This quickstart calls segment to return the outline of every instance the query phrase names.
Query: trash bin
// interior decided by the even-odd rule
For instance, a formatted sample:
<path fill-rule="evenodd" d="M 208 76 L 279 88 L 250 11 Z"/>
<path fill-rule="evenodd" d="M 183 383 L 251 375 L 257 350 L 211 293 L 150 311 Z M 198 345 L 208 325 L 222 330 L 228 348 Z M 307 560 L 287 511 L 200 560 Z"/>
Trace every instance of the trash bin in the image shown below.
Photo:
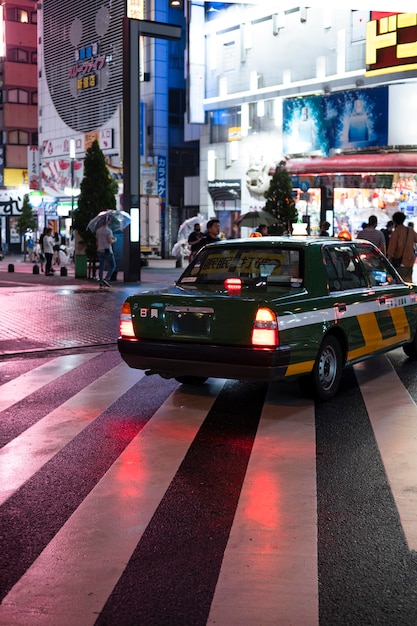
<path fill-rule="evenodd" d="M 8 271 L 9 273 L 13 273 L 15 268 L 14 269 L 14 264 L 10 263 L 8 266 Z"/>
<path fill-rule="evenodd" d="M 39 274 L 39 267 L 36 263 L 35 265 L 34 263 L 32 271 L 34 275 L 37 274 L 35 275 Z"/>
<path fill-rule="evenodd" d="M 87 276 L 87 256 L 85 255 L 75 255 L 75 278 L 86 278 Z"/>

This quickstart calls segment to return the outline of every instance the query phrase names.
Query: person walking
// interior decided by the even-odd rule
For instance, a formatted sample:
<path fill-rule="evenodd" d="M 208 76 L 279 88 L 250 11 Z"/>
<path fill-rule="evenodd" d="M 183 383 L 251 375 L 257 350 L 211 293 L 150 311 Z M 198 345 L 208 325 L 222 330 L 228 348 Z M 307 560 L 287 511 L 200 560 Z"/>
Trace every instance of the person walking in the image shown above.
<path fill-rule="evenodd" d="M 59 235 L 56 231 L 53 235 L 54 242 L 53 249 L 53 262 L 56 266 L 60 264 L 59 252 L 60 244 L 60 237 Z"/>
<path fill-rule="evenodd" d="M 198 249 L 198 242 L 202 239 L 203 235 L 201 231 L 201 227 L 199 223 L 194 224 L 194 229 L 191 233 L 188 238 L 188 244 L 190 248 L 189 261 L 190 262 L 192 261 Z"/>
<path fill-rule="evenodd" d="M 394 224 L 393 220 L 389 220 L 387 223 L 385 228 L 381 229 L 381 231 L 384 235 L 386 242 L 386 248 L 388 251 L 388 244 L 394 228 Z"/>
<path fill-rule="evenodd" d="M 268 236 L 268 228 L 266 224 L 260 224 L 256 230 L 255 232 L 261 233 L 259 234 L 262 236 Z"/>
<path fill-rule="evenodd" d="M 325 221 L 321 224 L 319 236 L 321 237 L 326 236 L 328 237 L 329 236 L 329 232 L 328 231 L 330 227 L 330 223 L 327 221 Z"/>
<path fill-rule="evenodd" d="M 216 242 L 220 240 L 219 233 L 220 235 L 220 221 L 216 219 L 212 219 L 207 222 L 207 231 L 203 237 L 196 243 L 196 248 L 195 253 L 207 244 Z"/>
<path fill-rule="evenodd" d="M 376 229 L 377 223 L 377 218 L 375 215 L 371 215 L 368 221 L 368 225 L 357 233 L 357 239 L 364 239 L 369 241 L 375 245 L 386 255 L 386 249 L 385 236 L 381 231 Z"/>
<path fill-rule="evenodd" d="M 96 232 L 97 253 L 99 262 L 99 282 L 100 288 L 107 287 L 111 287 L 109 282 L 116 268 L 116 263 L 113 251 L 112 245 L 116 240 L 111 229 L 109 228 L 108 224 L 105 224 L 98 228 Z M 104 279 L 104 271 L 106 266 L 107 268 L 107 273 Z"/>
<path fill-rule="evenodd" d="M 390 238 L 388 248 L 388 258 L 397 270 L 405 282 L 412 282 L 412 276 L 415 259 L 414 246 L 417 242 L 417 233 L 411 228 L 404 226 L 405 216 L 403 212 L 399 211 L 393 214 L 392 218 L 394 222 L 395 229 Z"/>
<path fill-rule="evenodd" d="M 42 240 L 42 246 L 46 261 L 45 268 L 45 275 L 50 276 L 54 275 L 54 271 L 52 270 L 53 250 L 54 240 L 52 234 L 52 228 L 46 228 L 46 230 Z"/>

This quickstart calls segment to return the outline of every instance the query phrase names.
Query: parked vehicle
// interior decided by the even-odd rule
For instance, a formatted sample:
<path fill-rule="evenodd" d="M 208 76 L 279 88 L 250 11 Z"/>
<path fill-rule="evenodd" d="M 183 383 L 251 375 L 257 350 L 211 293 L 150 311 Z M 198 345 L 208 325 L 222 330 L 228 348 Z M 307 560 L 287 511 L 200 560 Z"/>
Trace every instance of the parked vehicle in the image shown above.
<path fill-rule="evenodd" d="M 417 286 L 404 283 L 386 257 L 371 243 L 359 240 L 347 242 L 332 239 L 263 237 L 219 242 L 203 248 L 173 286 L 162 290 L 132 295 L 123 304 L 120 323 L 119 351 L 129 366 L 176 379 L 183 383 L 202 383 L 209 377 L 269 381 L 299 378 L 302 386 L 321 399 L 329 399 L 337 392 L 344 367 L 401 346 L 408 357 L 417 358 Z"/>

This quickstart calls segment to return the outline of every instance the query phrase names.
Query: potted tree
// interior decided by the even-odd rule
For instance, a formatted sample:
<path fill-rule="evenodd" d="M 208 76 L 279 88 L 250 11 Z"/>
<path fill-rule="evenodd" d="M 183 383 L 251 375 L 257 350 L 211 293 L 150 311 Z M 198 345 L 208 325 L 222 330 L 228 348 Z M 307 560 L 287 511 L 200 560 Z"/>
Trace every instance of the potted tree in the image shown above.
<path fill-rule="evenodd" d="M 106 164 L 104 155 L 96 139 L 87 150 L 84 162 L 84 176 L 81 182 L 78 200 L 78 207 L 73 214 L 73 228 L 75 232 L 75 276 L 79 278 L 87 276 L 87 263 L 94 264 L 97 252 L 95 234 L 86 228 L 92 218 L 102 211 L 116 208 L 116 196 L 118 189 L 117 183 L 111 176 Z"/>
<path fill-rule="evenodd" d="M 270 235 L 280 235 L 286 232 L 291 232 L 291 224 L 297 221 L 298 214 L 292 194 L 292 185 L 291 176 L 286 168 L 286 161 L 281 161 L 276 168 L 268 189 L 264 194 L 266 201 L 265 210 L 273 215 L 276 219 L 276 224 L 267 228 Z"/>

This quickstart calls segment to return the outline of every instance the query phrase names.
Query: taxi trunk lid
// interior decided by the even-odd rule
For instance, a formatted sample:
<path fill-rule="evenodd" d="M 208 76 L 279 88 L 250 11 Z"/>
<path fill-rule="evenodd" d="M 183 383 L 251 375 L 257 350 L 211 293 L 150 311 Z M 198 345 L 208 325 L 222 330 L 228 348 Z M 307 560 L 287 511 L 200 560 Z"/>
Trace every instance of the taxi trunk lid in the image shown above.
<path fill-rule="evenodd" d="M 259 300 L 249 295 L 245 296 L 234 297 L 227 294 L 218 294 L 191 291 L 187 293 L 184 289 L 172 288 L 163 292 L 143 294 L 129 298 L 134 329 L 137 338 L 151 340 L 164 340 L 184 342 L 210 343 L 224 345 L 250 345 L 253 325 L 259 305 Z"/>

